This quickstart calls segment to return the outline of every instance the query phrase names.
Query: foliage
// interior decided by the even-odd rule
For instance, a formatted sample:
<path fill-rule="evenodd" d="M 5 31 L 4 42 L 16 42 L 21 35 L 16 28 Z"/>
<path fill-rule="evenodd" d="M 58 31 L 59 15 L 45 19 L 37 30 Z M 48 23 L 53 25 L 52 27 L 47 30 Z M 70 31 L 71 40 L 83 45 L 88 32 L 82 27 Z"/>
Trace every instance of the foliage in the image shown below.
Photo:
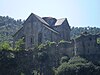
<path fill-rule="evenodd" d="M 68 43 L 69 44 L 71 43 L 69 42 L 64 40 L 60 40 L 62 41 L 58 42 L 58 46 L 61 47 L 66 48 Z"/>
<path fill-rule="evenodd" d="M 72 57 L 68 62 L 70 64 L 83 63 L 87 63 L 87 59 L 86 61 L 85 59 L 80 57 L 81 56 L 74 56 L 76 57 Z"/>
<path fill-rule="evenodd" d="M 87 26 L 89 27 L 72 27 L 71 30 L 71 39 L 75 38 L 81 34 L 81 33 L 86 32 L 90 33 L 91 34 L 100 34 L 100 28 L 95 27 L 91 27 Z"/>
<path fill-rule="evenodd" d="M 58 43 L 65 43 L 67 41 L 62 40 Z"/>
<path fill-rule="evenodd" d="M 38 47 L 38 49 L 42 51 L 43 50 L 45 50 L 54 45 L 57 45 L 55 44 L 57 43 L 48 41 L 44 44 L 40 44 Z"/>
<path fill-rule="evenodd" d="M 62 40 L 57 44 L 65 44 L 70 43 L 70 42 L 63 40 Z"/>
<path fill-rule="evenodd" d="M 21 74 L 21 75 L 25 75 L 22 71 Z"/>
<path fill-rule="evenodd" d="M 46 49 L 45 45 L 44 44 L 40 44 L 38 47 L 39 50 Z"/>
<path fill-rule="evenodd" d="M 93 63 L 87 62 L 88 61 L 83 58 L 79 57 L 74 57 L 70 59 L 68 63 L 66 62 L 62 63 L 57 69 L 56 71 L 56 75 L 99 75 L 99 71 L 97 72 L 96 68 L 97 67 L 92 64 Z"/>
<path fill-rule="evenodd" d="M 69 58 L 68 56 L 63 56 L 60 61 L 60 63 L 68 62 Z"/>
<path fill-rule="evenodd" d="M 97 44 L 100 44 L 100 38 L 97 38 Z"/>
<path fill-rule="evenodd" d="M 15 20 L 12 18 L 8 16 L 0 16 L 0 39 L 1 43 L 3 41 L 13 41 L 13 37 L 12 36 L 16 31 L 22 27 L 23 20 L 22 22 L 21 19 L 17 20 Z"/>
<path fill-rule="evenodd" d="M 50 47 L 51 46 L 56 44 L 56 42 L 53 42 L 47 41 L 46 44 L 47 45 Z"/>
<path fill-rule="evenodd" d="M 0 71 L 0 75 L 18 75 L 16 72 L 18 71 L 15 72 L 17 66 L 15 58 L 15 54 L 11 51 L 3 50 L 1 51 L 0 52 L 0 66 L 1 70 Z"/>
<path fill-rule="evenodd" d="M 20 40 L 16 41 L 15 45 L 15 49 L 13 50 L 19 51 L 20 50 L 24 50 L 24 44 L 25 44 L 23 40 L 24 39 L 18 39 Z"/>
<path fill-rule="evenodd" d="M 10 47 L 10 43 L 5 41 L 5 42 L 0 43 L 0 50 L 12 50 L 11 45 Z"/>
<path fill-rule="evenodd" d="M 12 53 L 10 52 L 7 56 L 7 58 L 15 58 L 15 57 L 14 53 Z"/>

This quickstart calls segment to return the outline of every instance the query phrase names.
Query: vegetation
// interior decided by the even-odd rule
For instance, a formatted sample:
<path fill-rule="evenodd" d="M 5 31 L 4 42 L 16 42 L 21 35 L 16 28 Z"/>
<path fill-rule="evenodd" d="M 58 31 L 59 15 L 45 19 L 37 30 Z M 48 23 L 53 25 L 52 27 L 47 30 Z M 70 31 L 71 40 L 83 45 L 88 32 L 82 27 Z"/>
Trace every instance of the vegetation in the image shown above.
<path fill-rule="evenodd" d="M 21 19 L 17 20 L 13 20 L 15 19 L 8 16 L 0 16 L 0 42 L 5 41 L 12 41 L 13 40 L 12 37 L 15 32 L 22 27 L 23 20 L 22 22 Z"/>
<path fill-rule="evenodd" d="M 48 41 L 44 44 L 40 44 L 37 48 L 40 50 L 44 50 L 54 45 L 56 45 L 56 42 L 52 42 Z"/>
<path fill-rule="evenodd" d="M 100 70 L 97 66 L 96 67 L 93 63 L 89 62 L 83 58 L 82 58 L 78 56 L 79 57 L 74 57 L 72 58 L 67 62 L 62 63 L 57 69 L 56 71 L 56 75 L 99 75 L 100 71 L 97 71 Z M 98 70 L 96 69 L 98 68 Z"/>
<path fill-rule="evenodd" d="M 12 50 L 12 48 L 10 44 L 10 43 L 5 41 L 5 42 L 0 43 L 0 50 Z"/>
<path fill-rule="evenodd" d="M 97 44 L 100 44 L 100 38 L 97 38 Z"/>
<path fill-rule="evenodd" d="M 24 46 L 25 44 L 23 40 L 25 38 L 21 38 L 23 39 L 18 39 L 20 40 L 16 41 L 15 45 L 15 49 L 13 50 L 19 51 L 20 50 L 24 50 L 25 49 Z"/>
<path fill-rule="evenodd" d="M 71 30 L 71 37 L 72 39 L 75 38 L 81 34 L 81 33 L 86 32 L 87 32 L 91 34 L 100 34 L 100 28 L 95 27 L 91 27 L 87 26 L 89 27 L 72 27 Z"/>
<path fill-rule="evenodd" d="M 68 56 L 63 56 L 61 59 L 60 63 L 63 64 L 61 63 L 68 62 L 69 58 Z"/>
<path fill-rule="evenodd" d="M 70 42 L 62 40 L 58 43 L 61 44 L 69 43 Z"/>
<path fill-rule="evenodd" d="M 0 74 L 3 75 L 29 75 L 27 74 L 32 75 L 99 75 L 100 73 L 100 66 L 98 65 L 94 65 L 91 61 L 87 60 L 86 59 L 79 56 L 75 56 L 70 58 L 67 56 L 65 56 L 61 57 L 61 60 L 57 61 L 59 57 L 57 59 L 57 55 L 59 54 L 53 53 L 55 54 L 50 53 L 51 49 L 52 49 L 53 45 L 58 45 L 53 42 L 47 42 L 49 43 L 39 45 L 37 49 L 36 47 L 36 53 L 35 50 L 30 51 L 32 50 L 26 51 L 21 49 L 23 48 L 19 47 L 24 44 L 23 41 L 23 39 L 21 39 L 17 41 L 17 43 L 16 50 L 10 50 L 10 44 L 9 44 L 6 42 L 5 42 L 2 44 L 1 45 L 2 50 L 0 52 L 0 66 L 2 69 L 0 70 Z M 56 67 L 53 65 L 55 62 L 55 60 L 58 67 Z"/>

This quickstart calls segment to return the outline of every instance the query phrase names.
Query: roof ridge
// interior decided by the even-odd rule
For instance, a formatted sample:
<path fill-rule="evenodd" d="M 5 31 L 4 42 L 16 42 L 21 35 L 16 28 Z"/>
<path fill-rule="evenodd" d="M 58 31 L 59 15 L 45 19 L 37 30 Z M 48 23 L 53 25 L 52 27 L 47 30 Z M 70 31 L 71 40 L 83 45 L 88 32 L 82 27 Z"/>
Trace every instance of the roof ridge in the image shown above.
<path fill-rule="evenodd" d="M 38 17 L 38 21 L 39 20 L 43 23 L 49 25 L 46 21 L 39 16 L 33 13 L 30 14 L 34 15 L 37 19 Z"/>

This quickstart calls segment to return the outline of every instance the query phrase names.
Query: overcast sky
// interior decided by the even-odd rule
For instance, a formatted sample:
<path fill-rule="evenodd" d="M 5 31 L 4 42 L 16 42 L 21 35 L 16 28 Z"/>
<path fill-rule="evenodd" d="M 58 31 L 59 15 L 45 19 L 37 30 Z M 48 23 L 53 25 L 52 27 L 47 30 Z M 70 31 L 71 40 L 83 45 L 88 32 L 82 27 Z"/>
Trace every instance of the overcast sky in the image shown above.
<path fill-rule="evenodd" d="M 18 19 L 25 19 L 32 13 L 36 14 L 42 17 L 46 16 L 58 18 L 67 18 L 70 25 L 70 26 L 81 27 L 91 26 L 94 27 L 99 27 L 100 29 L 100 0 L 0 0 L 0 15 L 3 16 L 7 16 L 7 15 L 13 18 Z"/>

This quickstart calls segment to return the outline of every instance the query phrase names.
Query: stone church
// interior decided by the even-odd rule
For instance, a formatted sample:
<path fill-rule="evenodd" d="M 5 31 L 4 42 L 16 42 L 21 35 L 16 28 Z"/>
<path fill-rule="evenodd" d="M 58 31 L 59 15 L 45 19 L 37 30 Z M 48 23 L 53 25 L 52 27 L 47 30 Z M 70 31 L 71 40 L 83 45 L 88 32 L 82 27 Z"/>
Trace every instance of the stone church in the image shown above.
<path fill-rule="evenodd" d="M 14 35 L 14 44 L 17 40 L 18 42 L 18 39 L 22 39 L 22 37 L 25 43 L 25 49 L 28 49 L 36 46 L 42 44 L 40 43 L 45 43 L 47 41 L 55 42 L 59 42 L 61 40 L 70 41 L 70 32 L 71 30 L 69 24 L 67 20 L 67 18 L 58 19 L 50 17 L 44 17 L 42 18 L 33 13 L 31 13 L 31 14 L 26 20 L 23 24 L 23 27 L 17 31 Z"/>

